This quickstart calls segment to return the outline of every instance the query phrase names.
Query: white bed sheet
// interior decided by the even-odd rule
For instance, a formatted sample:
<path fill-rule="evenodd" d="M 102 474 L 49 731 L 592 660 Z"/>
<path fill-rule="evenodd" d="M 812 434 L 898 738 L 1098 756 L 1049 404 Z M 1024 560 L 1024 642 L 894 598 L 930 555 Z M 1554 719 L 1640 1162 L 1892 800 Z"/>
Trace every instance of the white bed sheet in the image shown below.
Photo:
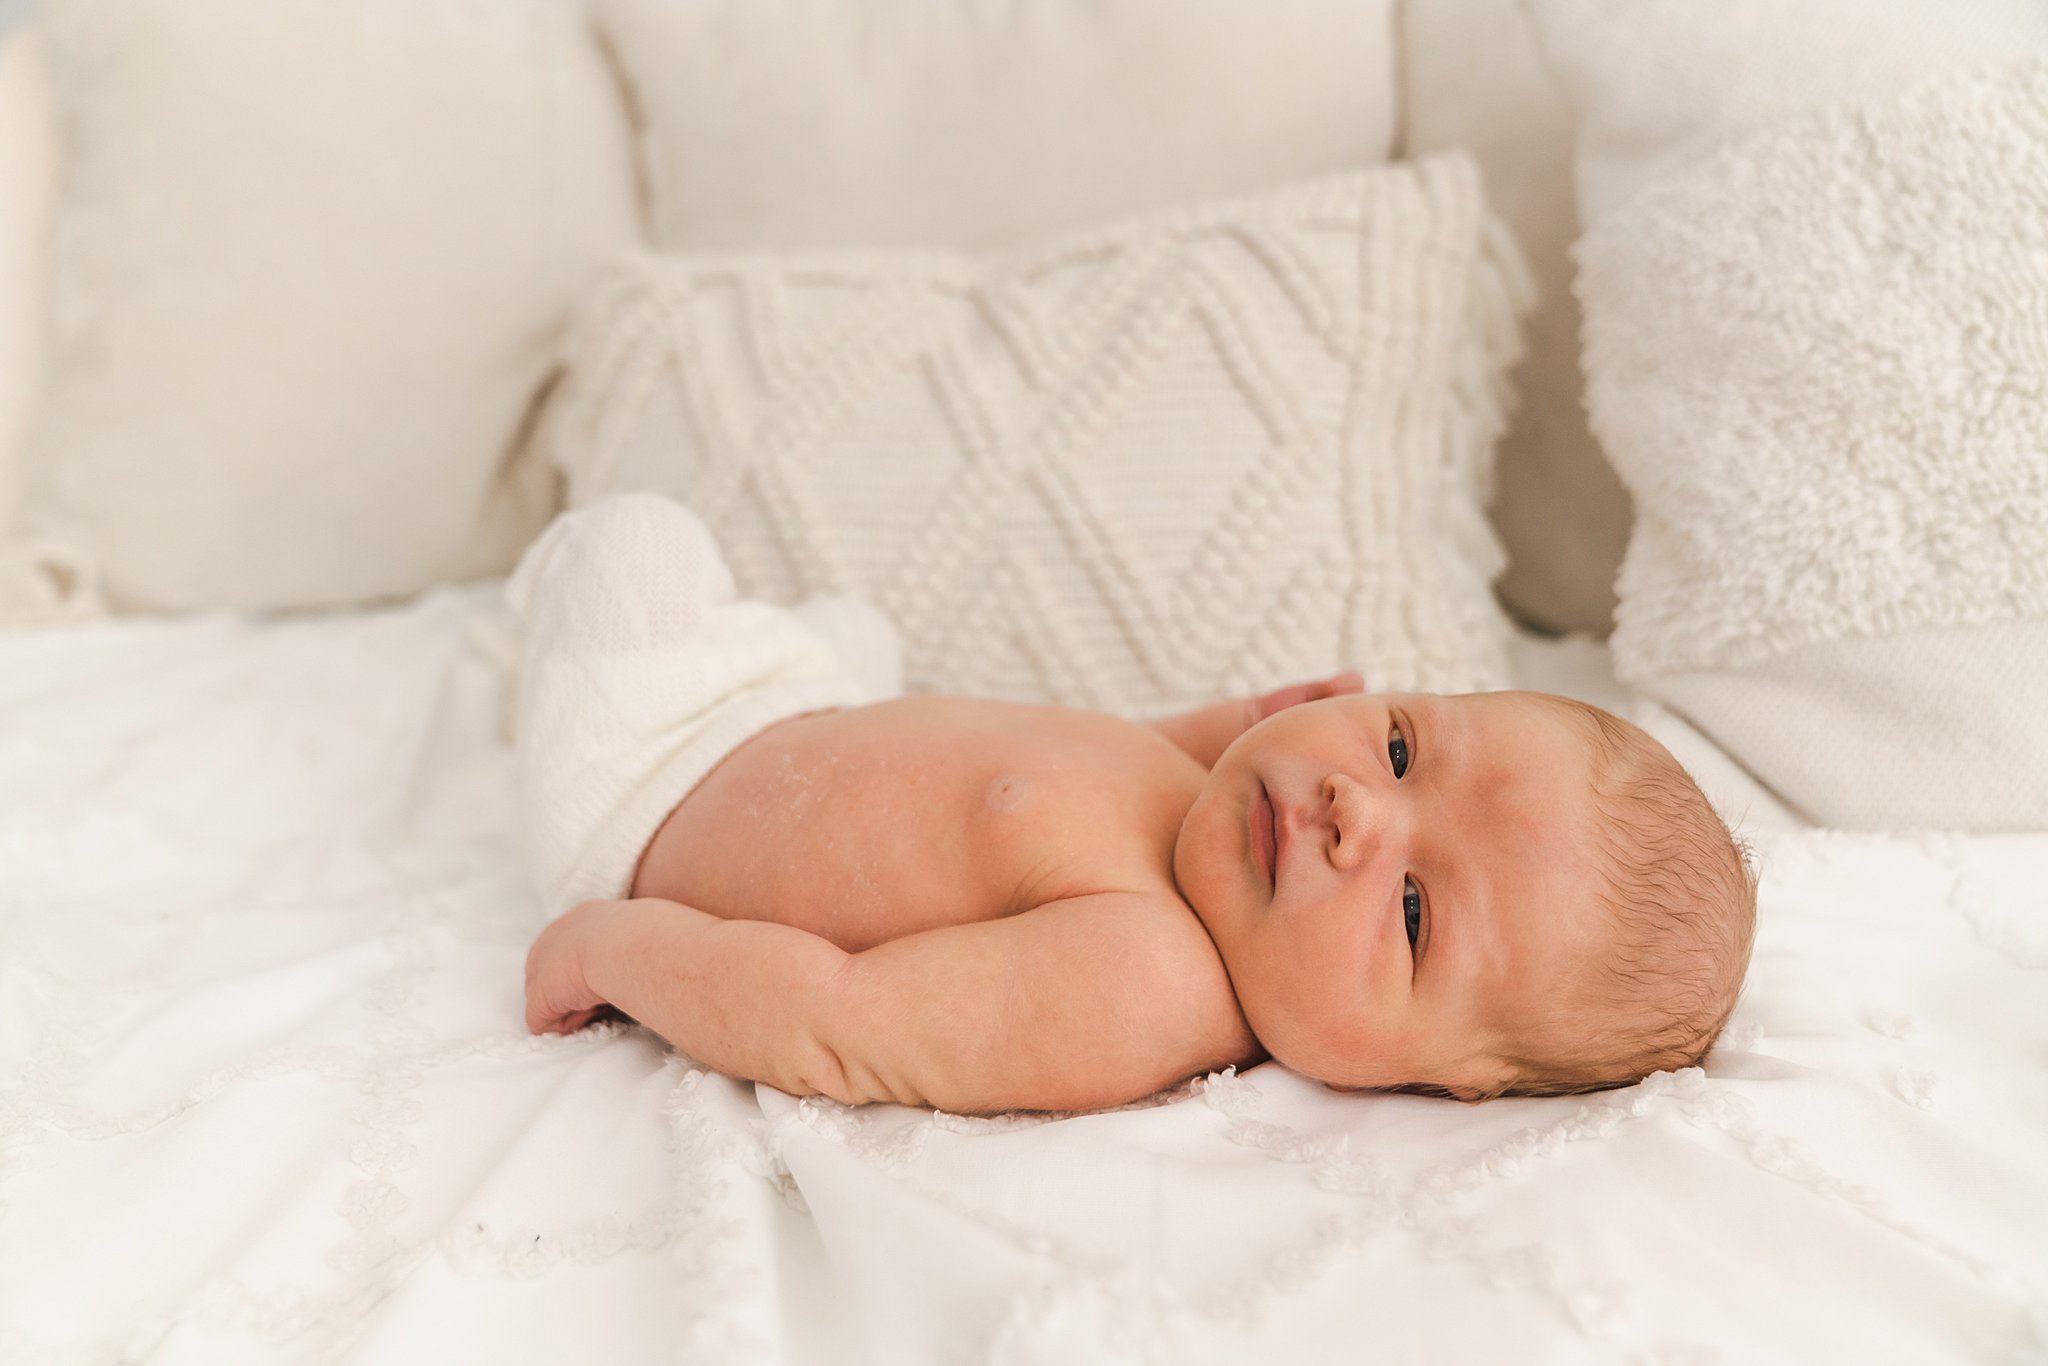
<path fill-rule="evenodd" d="M 1796 828 L 1724 773 L 1715 796 L 1743 812 L 1766 868 L 1758 954 L 1743 1004 L 1710 1066 L 1601 1096 L 1484 1104 L 1334 1094 L 1267 1064 L 1112 1114 L 988 1120 L 797 1100 L 696 1070 L 637 1028 L 534 1040 L 521 1030 L 521 958 L 538 919 L 512 843 L 503 675 L 487 647 L 500 608 L 490 583 L 382 611 L 274 621 L 238 614 L 95 624 L 0 640 L 0 1362 L 636 1362 L 2009 1361 L 2048 1358 L 2048 837 L 1862 836 Z M 1526 642 L 1517 655 L 1527 681 L 1626 708 L 1597 645 Z"/>

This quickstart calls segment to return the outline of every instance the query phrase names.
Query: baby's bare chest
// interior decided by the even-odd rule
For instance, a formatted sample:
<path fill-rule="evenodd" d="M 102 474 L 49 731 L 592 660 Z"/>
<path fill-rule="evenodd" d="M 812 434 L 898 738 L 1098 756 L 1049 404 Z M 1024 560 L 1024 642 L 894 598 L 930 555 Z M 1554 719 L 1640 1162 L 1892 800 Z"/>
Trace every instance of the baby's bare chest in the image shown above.
<path fill-rule="evenodd" d="M 1200 770 L 1151 731 L 1106 717 L 959 699 L 917 698 L 785 721 L 742 745 L 672 812 L 643 857 L 633 894 L 666 897 L 729 918 L 770 920 L 802 927 L 850 951 L 939 926 L 999 918 L 1052 901 L 1141 884 L 1171 897 L 1171 850 L 1180 820 L 1201 784 Z"/>

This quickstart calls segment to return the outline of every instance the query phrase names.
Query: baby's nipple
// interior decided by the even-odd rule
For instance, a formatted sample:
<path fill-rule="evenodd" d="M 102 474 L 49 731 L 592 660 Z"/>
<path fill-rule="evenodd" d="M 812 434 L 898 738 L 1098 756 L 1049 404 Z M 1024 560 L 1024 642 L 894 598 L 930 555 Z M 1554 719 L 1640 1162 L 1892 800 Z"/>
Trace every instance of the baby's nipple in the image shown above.
<path fill-rule="evenodd" d="M 1026 780 L 1014 774 L 1001 774 L 990 783 L 985 795 L 985 802 L 990 811 L 1001 812 L 1012 810 L 1020 804 L 1028 793 L 1029 785 Z"/>

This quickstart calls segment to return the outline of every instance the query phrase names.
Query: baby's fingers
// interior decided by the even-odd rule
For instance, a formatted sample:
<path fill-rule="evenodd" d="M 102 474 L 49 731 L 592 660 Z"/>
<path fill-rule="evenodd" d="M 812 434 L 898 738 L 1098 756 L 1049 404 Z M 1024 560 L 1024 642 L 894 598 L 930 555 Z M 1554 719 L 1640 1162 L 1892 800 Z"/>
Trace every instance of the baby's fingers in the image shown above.
<path fill-rule="evenodd" d="M 568 1034 L 576 1032 L 591 1023 L 600 1013 L 599 1008 L 565 1012 L 554 1012 L 529 1006 L 526 1021 L 527 1027 L 532 1034 Z"/>
<path fill-rule="evenodd" d="M 575 955 L 551 926 L 529 951 L 525 973 L 525 1023 L 530 1033 L 571 1033 L 584 1027 L 608 1004 L 588 987 Z"/>
<path fill-rule="evenodd" d="M 1355 670 L 1347 670 L 1323 679 L 1290 685 L 1264 694 L 1254 701 L 1254 720 L 1260 720 L 1293 706 L 1340 695 L 1364 692 L 1363 676 Z"/>
<path fill-rule="evenodd" d="M 576 1032 L 598 1019 L 613 1013 L 607 1003 L 592 998 L 586 994 L 566 997 L 561 994 L 530 986 L 527 994 L 525 1014 L 526 1027 L 533 1034 L 553 1033 L 564 1034 Z"/>
<path fill-rule="evenodd" d="M 525 1020 L 530 1033 L 569 1033 L 583 1027 L 607 1003 L 594 993 L 571 971 L 561 955 L 547 952 L 543 942 L 530 957 L 525 981 Z"/>

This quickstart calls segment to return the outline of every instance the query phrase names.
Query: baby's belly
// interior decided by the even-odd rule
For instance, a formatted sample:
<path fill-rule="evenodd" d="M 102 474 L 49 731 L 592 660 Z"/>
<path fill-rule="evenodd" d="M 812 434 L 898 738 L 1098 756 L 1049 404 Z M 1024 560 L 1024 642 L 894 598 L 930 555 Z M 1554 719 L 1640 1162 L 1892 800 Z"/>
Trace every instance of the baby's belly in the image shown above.
<path fill-rule="evenodd" d="M 914 700 L 801 717 L 772 726 L 734 751 L 671 813 L 643 856 L 632 894 L 672 899 L 727 918 L 768 920 L 804 928 L 851 952 L 925 929 L 997 918 L 1092 889 L 1143 837 L 1108 825 L 1075 788 L 1032 762 L 1047 753 L 1043 740 L 1003 734 L 983 705 L 948 699 Z M 1167 868 L 1170 842 L 1155 861 Z"/>

